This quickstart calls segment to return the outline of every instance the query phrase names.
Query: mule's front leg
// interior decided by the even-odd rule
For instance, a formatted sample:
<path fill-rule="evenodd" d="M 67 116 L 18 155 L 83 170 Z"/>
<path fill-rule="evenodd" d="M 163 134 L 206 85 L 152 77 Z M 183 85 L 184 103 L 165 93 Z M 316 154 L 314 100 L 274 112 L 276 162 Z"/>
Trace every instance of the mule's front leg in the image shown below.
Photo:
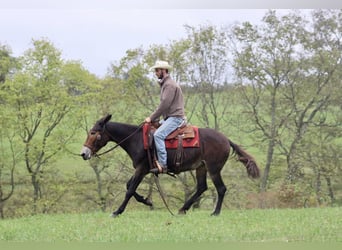
<path fill-rule="evenodd" d="M 127 186 L 127 190 L 124 201 L 122 203 L 118 209 L 112 213 L 112 217 L 116 217 L 122 213 L 123 213 L 131 197 L 136 194 L 136 190 L 139 185 L 141 182 L 144 176 L 144 174 L 138 173 L 136 170 L 136 172 L 131 178 Z"/>
<path fill-rule="evenodd" d="M 146 198 L 145 198 L 141 195 L 136 192 L 133 195 L 134 197 L 137 201 L 142 203 L 148 206 L 153 206 L 152 202 L 151 201 L 148 197 Z M 126 185 L 126 189 L 128 190 L 130 185 L 133 178 L 133 175 L 129 180 Z"/>

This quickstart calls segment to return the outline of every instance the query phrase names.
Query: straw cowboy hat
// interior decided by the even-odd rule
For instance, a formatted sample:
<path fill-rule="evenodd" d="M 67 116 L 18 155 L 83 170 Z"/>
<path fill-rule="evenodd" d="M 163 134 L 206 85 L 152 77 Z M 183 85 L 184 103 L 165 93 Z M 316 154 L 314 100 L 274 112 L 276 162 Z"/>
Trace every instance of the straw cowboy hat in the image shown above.
<path fill-rule="evenodd" d="M 168 69 L 170 71 L 172 68 L 173 67 L 169 65 L 167 61 L 163 61 L 159 60 L 157 61 L 156 61 L 155 65 L 150 68 L 150 71 L 153 71 L 158 68 L 163 69 Z"/>

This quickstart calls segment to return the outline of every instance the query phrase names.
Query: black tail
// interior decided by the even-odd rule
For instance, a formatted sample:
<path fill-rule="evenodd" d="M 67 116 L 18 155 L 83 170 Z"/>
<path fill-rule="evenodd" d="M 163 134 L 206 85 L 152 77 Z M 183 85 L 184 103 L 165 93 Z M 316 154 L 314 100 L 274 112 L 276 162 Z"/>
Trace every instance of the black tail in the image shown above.
<path fill-rule="evenodd" d="M 249 176 L 253 178 L 259 178 L 260 176 L 260 172 L 255 160 L 254 159 L 251 155 L 250 155 L 244 150 L 240 147 L 229 140 L 230 145 L 233 149 L 233 153 L 237 154 L 238 160 L 244 164 L 246 168 L 248 175 Z"/>

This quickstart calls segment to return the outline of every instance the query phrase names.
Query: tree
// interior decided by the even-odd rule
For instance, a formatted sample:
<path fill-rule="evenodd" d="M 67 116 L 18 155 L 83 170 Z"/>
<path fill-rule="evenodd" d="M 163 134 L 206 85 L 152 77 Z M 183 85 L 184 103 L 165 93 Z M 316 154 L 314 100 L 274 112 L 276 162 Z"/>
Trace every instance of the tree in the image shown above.
<path fill-rule="evenodd" d="M 341 159 L 341 151 L 342 147 L 336 138 L 341 138 L 342 133 L 341 126 L 341 120 L 337 123 L 331 120 L 329 123 L 322 126 L 317 126 L 312 128 L 307 132 L 311 135 L 307 140 L 303 140 L 301 147 L 302 146 L 308 149 L 300 154 L 303 160 L 303 165 L 312 170 L 312 174 L 308 174 L 308 178 L 311 183 L 312 190 L 316 197 L 316 202 L 318 205 L 333 204 L 337 201 L 336 191 L 341 179 L 342 167 L 340 159 Z"/>
<path fill-rule="evenodd" d="M 162 46 L 153 46 L 149 52 L 144 51 L 141 47 L 136 49 L 128 50 L 125 57 L 123 57 L 117 65 L 112 64 L 112 72 L 111 76 L 115 79 L 121 81 L 124 87 L 125 93 L 130 93 L 127 96 L 127 101 L 130 101 L 130 104 L 135 105 L 137 104 L 136 101 L 141 105 L 147 110 L 146 114 L 152 112 L 155 106 L 157 105 L 156 98 L 158 91 L 155 82 L 151 80 L 148 76 L 149 71 L 148 70 L 149 68 L 154 62 L 155 53 L 161 56 L 165 56 L 166 52 Z M 154 51 L 153 55 L 150 54 Z"/>
<path fill-rule="evenodd" d="M 11 70 L 15 68 L 15 63 L 16 65 L 15 58 L 11 56 L 12 52 L 9 46 L 3 45 L 0 44 L 0 83 L 4 83 L 7 77 L 11 72 Z"/>
<path fill-rule="evenodd" d="M 241 87 L 246 106 L 250 114 L 249 118 L 254 121 L 254 131 L 261 136 L 260 143 L 267 141 L 267 149 L 266 164 L 263 175 L 261 186 L 262 191 L 266 191 L 270 171 L 276 151 L 285 157 L 287 165 L 286 180 L 290 183 L 295 183 L 302 178 L 303 167 L 298 159 L 299 152 L 303 150 L 298 148 L 305 137 L 308 130 L 313 125 L 318 113 L 329 105 L 331 98 L 331 87 L 335 84 L 338 77 L 338 69 L 341 64 L 341 54 L 340 19 L 336 16 L 341 16 L 340 11 L 318 11 L 312 14 L 314 22 L 310 23 L 297 11 L 278 18 L 275 11 L 269 11 L 264 17 L 262 26 L 253 26 L 249 23 L 237 26 L 233 29 L 234 59 L 234 67 L 238 77 L 245 86 Z"/>
<path fill-rule="evenodd" d="M 320 119 L 318 115 L 323 113 L 328 110 L 335 98 L 334 90 L 341 87 L 342 43 L 342 38 L 341 34 L 342 28 L 342 10 L 319 10 L 312 13 L 313 20 L 311 27 L 301 34 L 297 34 L 301 41 L 303 51 L 300 55 L 301 60 L 300 71 L 297 73 L 302 75 L 302 85 L 298 89 L 297 85 L 291 85 L 290 92 L 285 95 L 292 104 L 295 116 L 293 122 L 296 128 L 293 138 L 290 144 L 282 148 L 287 157 L 288 171 L 287 178 L 290 182 L 294 182 L 301 174 L 301 166 L 297 164 L 296 158 L 300 152 L 298 146 L 304 138 L 309 128 L 316 125 L 316 121 Z M 306 94 L 302 102 L 296 102 L 301 96 L 300 90 Z M 326 120 L 319 126 L 323 127 L 329 125 L 329 120 Z"/>
<path fill-rule="evenodd" d="M 322 96 L 320 103 L 312 108 L 316 113 L 312 120 L 311 126 L 308 126 L 307 132 L 310 136 L 306 137 L 301 145 L 310 148 L 307 152 L 298 151 L 298 155 L 304 159 L 303 165 L 309 167 L 313 172 L 313 188 L 315 191 L 317 203 L 321 204 L 329 198 L 329 203 L 333 204 L 336 200 L 335 192 L 341 180 L 341 166 L 340 162 L 341 156 L 341 143 L 340 141 L 342 129 L 341 101 L 342 95 L 340 90 L 342 86 L 342 74 L 341 70 L 342 62 L 342 38 L 341 34 L 342 28 L 342 14 L 341 10 L 321 10 L 312 12 L 313 23 L 313 27 L 310 33 L 310 39 L 306 39 L 304 43 L 306 47 L 311 52 L 308 70 L 313 74 L 308 79 L 310 83 L 316 85 L 317 92 Z M 315 93 L 309 92 L 314 96 Z M 319 106 L 320 109 L 315 108 Z"/>
<path fill-rule="evenodd" d="M 67 141 L 71 138 L 70 134 L 58 130 L 58 126 L 62 123 L 64 118 L 72 108 L 72 99 L 68 95 L 67 88 L 61 84 L 62 82 L 59 74 L 62 65 L 61 54 L 48 40 L 33 40 L 33 48 L 27 50 L 23 56 L 19 58 L 21 67 L 11 80 L 5 82 L 5 86 L 7 107 L 13 112 L 12 122 L 17 125 L 14 129 L 22 142 L 25 166 L 30 176 L 33 189 L 33 213 L 37 213 L 37 201 L 43 197 L 41 190 L 41 181 L 44 177 L 44 167 L 51 163 Z"/>
<path fill-rule="evenodd" d="M 188 49 L 186 55 L 186 65 L 187 75 L 186 82 L 201 96 L 198 100 L 200 109 L 196 111 L 201 122 L 206 127 L 211 127 L 216 130 L 220 130 L 220 120 L 225 120 L 228 105 L 227 98 L 221 91 L 227 82 L 228 76 L 228 62 L 227 37 L 225 32 L 209 25 L 204 25 L 197 28 L 189 26 L 186 27 L 188 35 Z"/>
<path fill-rule="evenodd" d="M 18 163 L 21 159 L 22 153 L 18 146 L 18 141 L 16 137 L 16 131 L 12 129 L 13 125 L 11 122 L 10 117 L 7 113 L 5 107 L 3 110 L 1 105 L 0 113 L 1 115 L 0 125 L 1 123 L 0 140 L 0 218 L 5 218 L 4 210 L 5 204 L 12 196 L 14 191 L 15 185 L 14 173 L 15 169 L 18 165 Z"/>
<path fill-rule="evenodd" d="M 11 49 L 7 46 L 0 44 L 0 84 L 2 84 L 0 87 L 0 116 L 1 118 L 0 122 L 1 126 L 0 137 L 0 204 L 0 218 L 4 218 L 4 211 L 5 203 L 12 197 L 14 190 L 15 185 L 14 180 L 14 172 L 20 157 L 20 150 L 17 150 L 16 144 L 18 143 L 15 137 L 15 132 L 11 129 L 13 126 L 10 120 L 10 113 L 8 107 L 4 101 L 5 94 L 4 89 L 4 84 L 8 76 L 15 67 L 15 59 L 11 55 Z"/>

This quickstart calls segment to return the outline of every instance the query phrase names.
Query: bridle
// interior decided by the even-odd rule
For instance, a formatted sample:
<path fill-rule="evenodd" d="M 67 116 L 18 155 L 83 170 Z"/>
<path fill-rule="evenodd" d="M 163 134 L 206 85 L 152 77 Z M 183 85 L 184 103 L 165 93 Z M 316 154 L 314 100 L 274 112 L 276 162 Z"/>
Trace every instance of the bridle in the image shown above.
<path fill-rule="evenodd" d="M 83 145 L 87 147 L 92 151 L 92 153 L 93 155 L 98 158 L 103 155 L 112 151 L 118 147 L 122 145 L 122 143 L 123 143 L 137 133 L 144 124 L 146 122 L 142 122 L 138 127 L 138 128 L 125 138 L 109 149 L 104 152 L 97 154 L 94 149 L 94 147 L 86 144 Z M 102 131 L 103 132 L 97 131 L 93 131 L 95 132 L 95 136 L 100 136 L 100 140 L 101 140 L 103 136 L 102 135 L 103 133 L 107 135 L 110 139 L 110 140 L 114 141 L 115 140 L 113 136 L 110 134 L 106 128 L 106 124 L 104 124 Z M 96 138 L 96 142 L 98 139 L 99 138 Z M 92 131 L 89 132 L 92 133 Z"/>

